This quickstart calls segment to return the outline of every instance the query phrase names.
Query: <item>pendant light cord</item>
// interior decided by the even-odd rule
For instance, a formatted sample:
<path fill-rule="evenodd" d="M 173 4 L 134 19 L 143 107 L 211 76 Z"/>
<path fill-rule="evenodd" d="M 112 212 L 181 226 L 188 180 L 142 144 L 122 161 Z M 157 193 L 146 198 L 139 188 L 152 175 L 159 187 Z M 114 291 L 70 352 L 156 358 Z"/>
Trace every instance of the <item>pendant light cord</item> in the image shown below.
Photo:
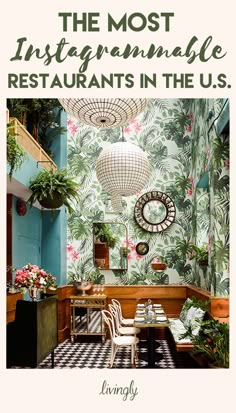
<path fill-rule="evenodd" d="M 124 129 L 125 128 L 121 127 L 122 133 L 121 141 L 124 142 L 125 142 L 124 133 Z"/>

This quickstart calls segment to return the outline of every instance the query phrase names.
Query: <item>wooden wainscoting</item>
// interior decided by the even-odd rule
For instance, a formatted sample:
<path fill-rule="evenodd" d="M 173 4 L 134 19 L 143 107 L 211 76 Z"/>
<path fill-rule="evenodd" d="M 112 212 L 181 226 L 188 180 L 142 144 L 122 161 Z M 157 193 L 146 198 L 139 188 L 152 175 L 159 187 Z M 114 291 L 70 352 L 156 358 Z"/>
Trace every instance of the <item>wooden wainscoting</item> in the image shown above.
<path fill-rule="evenodd" d="M 70 299 L 69 297 L 74 294 L 77 294 L 77 290 L 75 286 L 67 285 L 65 286 L 61 286 L 57 288 L 58 306 L 58 339 L 59 343 L 63 342 L 64 341 L 70 337 Z"/>
<path fill-rule="evenodd" d="M 155 303 L 161 303 L 168 317 L 173 318 L 178 318 L 185 300 L 193 296 L 204 301 L 211 299 L 208 308 L 209 313 L 214 317 L 226 322 L 229 320 L 229 298 L 225 297 L 214 297 L 205 291 L 190 285 L 182 286 L 169 285 L 167 286 L 112 286 L 104 285 L 104 293 L 108 298 L 108 305 L 113 297 L 121 301 L 122 310 L 124 317 L 130 318 L 134 318 L 135 309 L 138 302 L 146 302 L 149 297 Z M 78 293 L 77 287 L 71 285 L 59 286 L 56 293 L 58 300 L 58 338 L 59 344 L 70 337 L 70 296 Z M 21 294 L 18 295 L 8 295 L 7 302 L 7 321 L 12 321 L 14 318 L 16 301 L 21 298 Z M 93 287 L 88 294 L 94 294 Z"/>
<path fill-rule="evenodd" d="M 138 302 L 143 303 L 150 299 L 155 303 L 160 303 L 169 317 L 177 317 L 181 310 L 183 304 L 186 298 L 186 286 L 108 286 L 104 285 L 104 293 L 108 298 L 108 303 L 110 303 L 112 298 L 115 298 L 119 300 L 121 304 L 124 317 L 129 318 L 133 318 L 135 313 L 135 309 Z"/>
<path fill-rule="evenodd" d="M 223 322 L 228 323 L 229 321 L 230 314 L 229 303 L 229 298 L 227 297 L 211 297 L 211 311 L 210 309 L 211 315 L 215 318 L 216 318 L 221 322 Z"/>
<path fill-rule="evenodd" d="M 8 323 L 15 320 L 15 318 L 16 302 L 20 299 L 22 299 L 22 294 L 20 293 L 15 293 L 13 294 L 7 294 L 7 298 L 6 303 L 7 307 L 6 316 L 6 322 Z"/>
<path fill-rule="evenodd" d="M 187 297 L 190 297 L 195 296 L 197 299 L 205 301 L 210 300 L 210 302 L 208 306 L 208 311 L 212 317 L 219 319 L 219 321 L 224 322 L 229 322 L 230 311 L 229 308 L 230 304 L 229 301 L 229 297 L 217 297 L 211 296 L 211 294 L 210 293 L 206 291 L 190 285 L 189 284 L 186 288 L 187 293 Z"/>
<path fill-rule="evenodd" d="M 210 299 L 209 310 L 212 316 L 217 318 L 226 317 L 227 313 L 229 316 L 229 299 L 224 297 L 225 298 L 212 297 L 211 294 L 203 290 L 190 285 L 182 286 L 175 285 L 161 286 L 112 286 L 104 285 L 104 293 L 108 298 L 108 304 L 111 303 L 111 299 L 115 298 L 119 300 L 121 304 L 124 317 L 133 318 L 137 302 L 145 302 L 149 298 L 155 303 L 161 303 L 168 317 L 173 318 L 178 318 L 185 300 L 194 296 L 198 299 L 205 301 Z M 71 285 L 58 287 L 57 293 L 58 297 L 58 331 L 59 343 L 70 337 L 70 295 L 77 294 L 77 288 Z M 94 294 L 93 287 L 89 292 L 89 294 Z"/>

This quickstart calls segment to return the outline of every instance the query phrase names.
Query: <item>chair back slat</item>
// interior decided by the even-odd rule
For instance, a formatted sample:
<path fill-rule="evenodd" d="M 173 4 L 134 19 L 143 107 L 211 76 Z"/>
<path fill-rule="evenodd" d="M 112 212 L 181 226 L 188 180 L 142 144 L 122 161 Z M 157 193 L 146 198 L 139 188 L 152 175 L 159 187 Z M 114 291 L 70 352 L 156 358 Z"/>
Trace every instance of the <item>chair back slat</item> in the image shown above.
<path fill-rule="evenodd" d="M 115 299 L 110 300 L 112 301 L 112 305 L 116 307 L 118 312 L 120 322 L 122 321 L 123 317 L 122 312 L 121 305 L 119 301 Z"/>
<path fill-rule="evenodd" d="M 111 339 L 117 336 L 116 329 L 113 316 L 108 310 L 102 310 L 102 316 L 109 329 L 109 334 L 110 332 Z"/>
<path fill-rule="evenodd" d="M 112 315 L 114 319 L 116 330 L 117 335 L 119 335 L 119 328 L 121 327 L 121 323 L 119 315 L 119 311 L 117 307 L 111 304 L 109 304 L 109 308 Z"/>

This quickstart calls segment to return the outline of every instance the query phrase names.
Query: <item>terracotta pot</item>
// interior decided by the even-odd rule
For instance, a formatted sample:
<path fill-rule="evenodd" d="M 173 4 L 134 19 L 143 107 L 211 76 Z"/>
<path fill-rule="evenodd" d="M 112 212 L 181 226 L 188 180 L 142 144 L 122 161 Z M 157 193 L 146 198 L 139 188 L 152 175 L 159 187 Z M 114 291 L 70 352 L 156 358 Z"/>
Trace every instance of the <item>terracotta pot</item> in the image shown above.
<path fill-rule="evenodd" d="M 154 270 L 158 271 L 164 270 L 168 267 L 167 266 L 165 263 L 153 263 L 151 264 L 153 269 Z"/>
<path fill-rule="evenodd" d="M 61 194 L 56 191 L 54 191 L 53 194 L 53 198 L 49 197 L 43 199 L 39 201 L 40 205 L 47 209 L 55 209 L 60 207 L 63 205 L 63 201 L 61 195 Z"/>

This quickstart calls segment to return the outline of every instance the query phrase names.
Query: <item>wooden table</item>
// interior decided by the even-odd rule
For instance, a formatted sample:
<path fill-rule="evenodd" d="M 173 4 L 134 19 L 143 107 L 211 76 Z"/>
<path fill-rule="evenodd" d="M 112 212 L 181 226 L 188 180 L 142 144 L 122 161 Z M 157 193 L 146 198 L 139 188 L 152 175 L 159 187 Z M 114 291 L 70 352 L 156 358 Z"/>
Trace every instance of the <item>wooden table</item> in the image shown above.
<path fill-rule="evenodd" d="M 102 315 L 101 310 L 106 308 L 107 295 L 71 295 L 70 298 L 71 325 L 70 336 L 71 334 L 71 340 L 73 344 L 75 336 L 83 336 L 87 335 L 100 336 L 102 337 L 102 342 L 105 343 L 105 332 Z M 78 308 L 86 308 L 86 330 L 81 331 L 78 325 L 76 325 L 76 318 L 75 309 Z M 90 321 L 90 315 L 93 310 L 100 311 L 100 330 L 95 332 L 91 330 Z"/>
<path fill-rule="evenodd" d="M 149 319 L 147 314 L 146 307 L 144 307 L 145 313 L 144 315 L 140 314 L 137 313 L 137 310 L 141 310 L 142 308 L 137 307 L 136 310 L 134 322 L 134 326 L 140 328 L 146 328 L 147 330 L 147 334 L 148 356 L 148 368 L 152 368 L 156 367 L 155 361 L 156 359 L 156 355 L 155 348 L 156 350 L 155 341 L 155 328 L 160 328 L 167 327 L 171 326 L 166 315 L 162 307 L 162 306 L 157 307 L 153 306 L 152 311 L 158 310 L 162 310 L 162 314 L 155 314 L 152 319 Z M 160 321 L 156 318 L 159 317 L 166 317 L 166 321 Z M 139 320 L 138 322 L 137 317 L 144 318 L 144 320 L 143 321 Z"/>

